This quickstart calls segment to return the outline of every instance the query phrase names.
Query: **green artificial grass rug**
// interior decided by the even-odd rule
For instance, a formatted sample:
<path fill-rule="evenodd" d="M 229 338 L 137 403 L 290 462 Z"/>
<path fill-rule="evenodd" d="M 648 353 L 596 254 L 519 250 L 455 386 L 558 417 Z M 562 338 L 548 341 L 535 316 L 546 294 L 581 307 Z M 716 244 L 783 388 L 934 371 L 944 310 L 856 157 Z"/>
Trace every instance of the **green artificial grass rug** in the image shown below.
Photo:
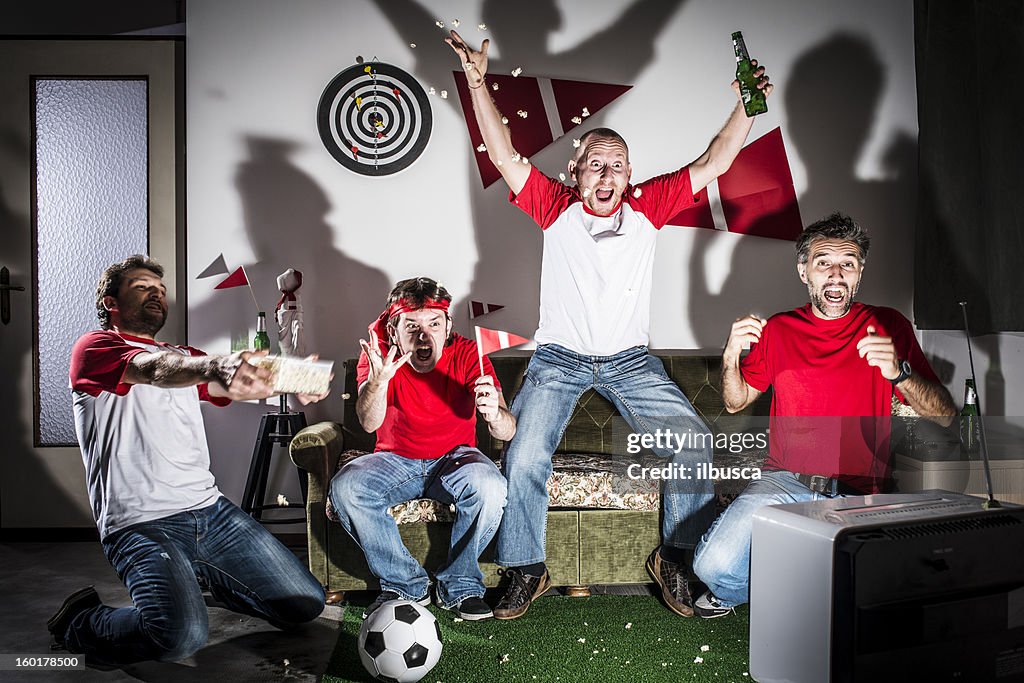
<path fill-rule="evenodd" d="M 748 647 L 749 609 L 744 605 L 733 615 L 711 620 L 677 617 L 652 596 L 597 596 L 582 598 L 554 596 L 538 599 L 523 618 L 512 621 L 487 620 L 482 622 L 456 621 L 453 614 L 430 607 L 441 626 L 443 650 L 439 663 L 423 680 L 432 683 L 472 683 L 511 682 L 574 683 L 597 681 L 604 683 L 650 683 L 691 681 L 704 682 L 750 682 Z M 357 644 L 363 608 L 353 607 L 346 609 L 337 644 L 323 681 L 372 681 L 359 660 Z"/>

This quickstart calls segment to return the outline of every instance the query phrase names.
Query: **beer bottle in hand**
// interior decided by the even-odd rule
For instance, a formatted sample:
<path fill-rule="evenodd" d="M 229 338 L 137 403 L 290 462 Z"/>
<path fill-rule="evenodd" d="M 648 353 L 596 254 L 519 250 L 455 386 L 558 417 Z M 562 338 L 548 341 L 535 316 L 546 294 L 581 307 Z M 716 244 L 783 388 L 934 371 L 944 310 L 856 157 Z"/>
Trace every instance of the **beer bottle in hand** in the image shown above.
<path fill-rule="evenodd" d="M 732 38 L 736 60 L 736 78 L 739 83 L 741 96 L 746 115 L 750 117 L 767 112 L 766 100 L 764 91 L 757 88 L 757 79 L 754 75 L 755 68 L 751 63 L 741 31 L 732 33 Z"/>

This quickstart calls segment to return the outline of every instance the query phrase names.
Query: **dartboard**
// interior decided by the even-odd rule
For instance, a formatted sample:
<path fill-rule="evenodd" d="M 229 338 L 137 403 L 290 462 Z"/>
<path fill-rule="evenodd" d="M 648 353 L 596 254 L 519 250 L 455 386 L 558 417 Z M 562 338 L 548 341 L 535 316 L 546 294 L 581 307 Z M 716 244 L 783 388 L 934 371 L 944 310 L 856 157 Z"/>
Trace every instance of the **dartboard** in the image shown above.
<path fill-rule="evenodd" d="M 317 120 L 320 137 L 330 154 L 343 166 L 358 173 L 371 176 L 381 176 L 395 173 L 411 165 L 425 149 L 432 129 L 432 115 L 427 95 L 417 81 L 406 72 L 392 65 L 375 62 L 368 62 L 352 66 L 339 73 L 326 87 L 320 99 Z"/>

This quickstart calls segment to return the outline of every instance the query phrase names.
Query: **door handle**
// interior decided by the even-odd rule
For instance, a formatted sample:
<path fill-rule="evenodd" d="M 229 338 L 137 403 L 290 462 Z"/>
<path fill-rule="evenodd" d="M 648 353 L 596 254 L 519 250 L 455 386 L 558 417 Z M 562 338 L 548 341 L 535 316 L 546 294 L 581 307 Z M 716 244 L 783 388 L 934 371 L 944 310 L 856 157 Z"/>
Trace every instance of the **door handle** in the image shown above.
<path fill-rule="evenodd" d="M 26 289 L 22 286 L 16 286 L 10 285 L 10 275 L 7 266 L 0 268 L 0 321 L 5 325 L 9 323 L 11 315 L 10 296 L 10 291 L 23 291 Z"/>

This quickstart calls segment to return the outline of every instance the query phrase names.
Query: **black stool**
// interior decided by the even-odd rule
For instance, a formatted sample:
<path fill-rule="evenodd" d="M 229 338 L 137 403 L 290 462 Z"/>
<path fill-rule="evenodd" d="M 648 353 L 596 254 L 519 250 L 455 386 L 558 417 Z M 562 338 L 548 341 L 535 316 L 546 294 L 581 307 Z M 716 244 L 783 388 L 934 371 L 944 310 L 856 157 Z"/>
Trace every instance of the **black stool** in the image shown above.
<path fill-rule="evenodd" d="M 286 402 L 282 396 L 281 411 L 274 413 L 267 413 L 262 416 L 240 508 L 262 524 L 285 524 L 304 523 L 306 518 L 263 520 L 263 510 L 294 508 L 301 508 L 304 512 L 308 486 L 306 475 L 296 466 L 303 502 L 282 504 L 265 502 L 266 489 L 274 446 L 278 445 L 287 448 L 293 438 L 306 424 L 305 413 L 288 411 Z"/>

